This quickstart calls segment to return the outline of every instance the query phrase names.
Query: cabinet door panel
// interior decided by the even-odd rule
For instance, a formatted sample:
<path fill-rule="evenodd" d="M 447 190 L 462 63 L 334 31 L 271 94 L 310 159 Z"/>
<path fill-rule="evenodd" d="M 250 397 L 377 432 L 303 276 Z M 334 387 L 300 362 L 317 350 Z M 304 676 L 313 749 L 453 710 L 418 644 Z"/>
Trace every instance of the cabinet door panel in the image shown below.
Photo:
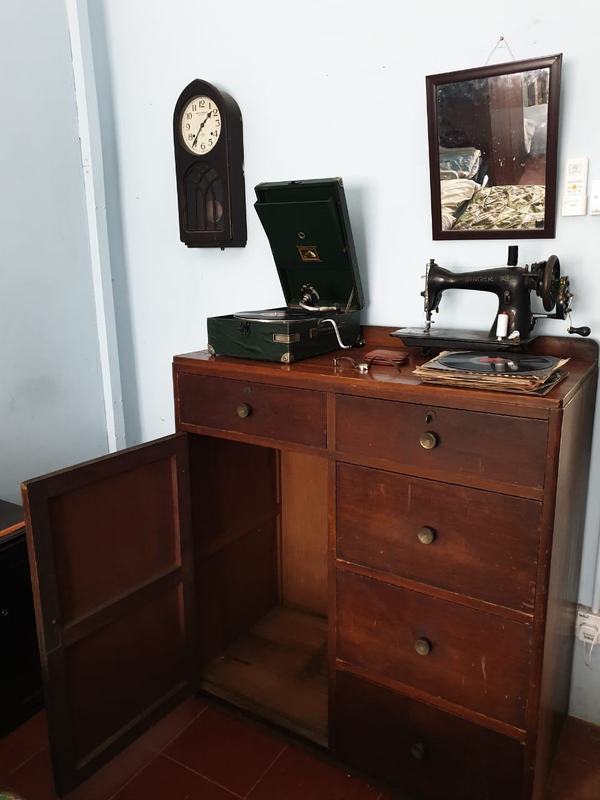
<path fill-rule="evenodd" d="M 193 591 L 193 556 L 190 529 L 187 436 L 179 434 L 26 482 L 23 489 L 32 577 L 56 786 L 62 795 L 80 783 L 138 736 L 194 688 L 196 654 Z"/>

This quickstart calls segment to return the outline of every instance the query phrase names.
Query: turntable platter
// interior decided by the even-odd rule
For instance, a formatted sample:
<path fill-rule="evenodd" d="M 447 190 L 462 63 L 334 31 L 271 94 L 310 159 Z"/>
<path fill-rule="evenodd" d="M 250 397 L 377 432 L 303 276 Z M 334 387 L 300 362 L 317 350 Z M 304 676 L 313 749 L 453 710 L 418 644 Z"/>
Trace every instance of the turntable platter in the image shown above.
<path fill-rule="evenodd" d="M 272 309 L 253 311 L 238 312 L 233 315 L 235 318 L 248 321 L 279 322 L 283 322 L 291 320 L 300 320 L 307 319 L 310 315 L 306 312 L 300 309 L 282 308 Z"/>

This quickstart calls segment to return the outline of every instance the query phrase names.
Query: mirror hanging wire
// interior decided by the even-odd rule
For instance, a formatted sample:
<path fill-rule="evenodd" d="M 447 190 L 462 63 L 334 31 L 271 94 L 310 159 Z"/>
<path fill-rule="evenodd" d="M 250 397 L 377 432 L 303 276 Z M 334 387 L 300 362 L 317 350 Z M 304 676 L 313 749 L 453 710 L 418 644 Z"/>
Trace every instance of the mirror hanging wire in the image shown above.
<path fill-rule="evenodd" d="M 488 65 L 490 60 L 493 55 L 499 48 L 506 47 L 506 48 L 510 54 L 512 61 L 516 61 L 516 59 L 511 48 L 507 41 L 503 35 L 501 35 L 489 54 L 485 62 L 486 67 Z"/>

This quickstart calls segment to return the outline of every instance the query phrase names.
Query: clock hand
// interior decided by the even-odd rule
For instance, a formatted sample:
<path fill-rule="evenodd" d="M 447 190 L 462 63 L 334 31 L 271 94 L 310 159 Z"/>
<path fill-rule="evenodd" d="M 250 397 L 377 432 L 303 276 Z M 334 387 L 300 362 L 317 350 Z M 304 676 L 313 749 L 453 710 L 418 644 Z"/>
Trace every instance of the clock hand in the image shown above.
<path fill-rule="evenodd" d="M 203 128 L 207 121 L 211 116 L 213 112 L 212 111 L 207 114 L 205 118 L 199 127 L 196 135 L 194 140 L 192 144 L 192 147 L 196 147 L 197 142 L 199 134 Z"/>

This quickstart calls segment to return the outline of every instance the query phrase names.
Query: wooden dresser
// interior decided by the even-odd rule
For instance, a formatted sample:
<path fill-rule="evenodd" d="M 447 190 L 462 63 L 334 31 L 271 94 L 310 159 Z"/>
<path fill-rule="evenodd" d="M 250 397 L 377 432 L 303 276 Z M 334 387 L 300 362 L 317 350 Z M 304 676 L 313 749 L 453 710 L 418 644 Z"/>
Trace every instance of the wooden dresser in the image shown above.
<path fill-rule="evenodd" d="M 541 337 L 534 346 L 538 352 L 571 356 L 569 377 L 545 398 L 425 386 L 411 376 L 412 367 L 375 367 L 366 375 L 332 366 L 332 354 L 289 366 L 211 357 L 204 351 L 174 358 L 176 435 L 26 483 L 24 491 L 56 779 L 61 792 L 79 783 L 197 686 L 330 748 L 340 760 L 425 800 L 541 800 L 556 739 L 568 704 L 574 624 L 597 375 L 597 345 L 590 341 Z M 366 328 L 367 346 L 393 346 L 386 329 Z"/>

